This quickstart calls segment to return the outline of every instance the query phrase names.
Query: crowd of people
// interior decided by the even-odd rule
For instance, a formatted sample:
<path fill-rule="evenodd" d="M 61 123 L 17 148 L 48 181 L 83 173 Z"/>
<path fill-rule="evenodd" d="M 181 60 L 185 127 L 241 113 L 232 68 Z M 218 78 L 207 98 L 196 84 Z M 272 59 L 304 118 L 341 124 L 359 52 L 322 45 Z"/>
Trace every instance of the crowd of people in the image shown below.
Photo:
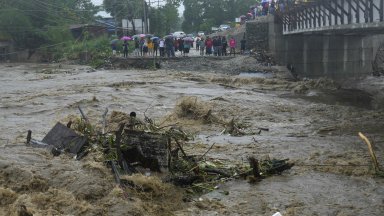
<path fill-rule="evenodd" d="M 133 55 L 139 57 L 151 56 L 170 57 L 175 57 L 178 52 L 180 52 L 182 56 L 188 56 L 194 45 L 201 56 L 220 56 L 235 55 L 236 52 L 237 42 L 234 37 L 228 38 L 224 36 L 204 37 L 197 37 L 196 39 L 188 38 L 190 39 L 182 38 L 175 38 L 171 35 L 161 38 L 156 37 L 152 38 L 143 37 L 134 39 L 134 48 Z M 260 16 L 264 16 L 275 13 L 277 10 L 282 12 L 287 8 L 295 4 L 308 1 L 309 0 L 262 0 L 261 2 L 251 6 L 246 16 L 241 16 L 241 22 L 243 23 L 248 20 L 253 19 Z M 246 44 L 245 36 L 240 41 L 240 53 L 244 55 Z M 128 56 L 128 42 L 124 40 L 123 49 L 124 58 Z M 117 53 L 115 45 L 112 45 L 113 54 Z"/>
<path fill-rule="evenodd" d="M 250 9 L 247 14 L 240 17 L 241 18 L 241 22 L 243 23 L 248 20 L 254 19 L 257 17 L 262 16 L 266 16 L 269 14 L 275 14 L 276 11 L 283 12 L 288 8 L 291 7 L 296 4 L 303 2 L 308 2 L 308 0 L 262 0 L 261 3 L 257 3 L 254 5 L 250 7 Z"/>
<path fill-rule="evenodd" d="M 211 56 L 209 55 L 218 56 L 227 56 L 227 55 L 231 56 L 231 55 L 235 56 L 236 52 L 237 42 L 234 37 L 230 37 L 229 42 L 225 36 L 215 36 L 211 38 L 209 37 L 205 38 L 207 39 L 202 38 L 198 38 L 196 41 L 196 49 L 200 51 L 200 55 L 202 56 L 206 55 Z M 244 37 L 240 42 L 241 44 L 241 53 L 243 54 L 245 50 L 245 45 L 246 41 Z"/>
<path fill-rule="evenodd" d="M 190 37 L 182 38 L 176 38 L 171 35 L 168 35 L 163 38 L 155 37 L 149 38 L 145 37 L 139 38 L 136 37 L 133 41 L 134 47 L 133 56 L 140 57 L 152 56 L 167 57 L 176 57 L 177 52 L 180 52 L 181 56 L 188 56 L 191 49 L 195 47 L 197 52 L 201 56 L 227 56 L 236 55 L 236 51 L 237 43 L 236 39 L 231 36 L 228 40 L 226 36 L 202 37 L 197 37 L 194 39 Z M 128 58 L 129 46 L 128 41 L 124 40 L 122 49 L 124 58 Z M 242 55 L 245 51 L 245 47 L 246 41 L 244 37 L 240 42 L 240 52 Z M 110 45 L 112 46 L 113 55 L 116 55 L 116 43 Z"/>

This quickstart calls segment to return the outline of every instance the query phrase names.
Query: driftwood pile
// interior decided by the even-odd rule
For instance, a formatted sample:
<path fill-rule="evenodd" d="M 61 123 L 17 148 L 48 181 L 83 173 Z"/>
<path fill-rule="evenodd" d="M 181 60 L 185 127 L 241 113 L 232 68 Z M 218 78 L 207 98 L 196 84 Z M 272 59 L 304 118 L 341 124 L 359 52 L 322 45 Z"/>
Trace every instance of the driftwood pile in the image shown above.
<path fill-rule="evenodd" d="M 237 165 L 227 164 L 220 161 L 209 159 L 206 156 L 213 147 L 213 145 L 202 155 L 189 155 L 184 149 L 184 145 L 193 137 L 178 127 L 170 126 L 159 127 L 155 122 L 146 116 L 143 122 L 136 118 L 136 113 L 132 112 L 128 115 L 114 112 L 111 116 L 116 116 L 120 115 L 117 128 L 113 131 L 106 130 L 106 118 L 108 111 L 107 109 L 102 116 L 103 120 L 102 126 L 97 127 L 91 124 L 81 108 L 79 107 L 81 118 L 69 122 L 66 126 L 58 122 L 42 141 L 33 140 L 29 131 L 26 143 L 34 146 L 45 147 L 50 147 L 54 156 L 64 152 L 74 154 L 76 159 L 80 159 L 93 151 L 100 151 L 104 156 L 105 162 L 112 170 L 117 184 L 122 186 L 132 184 L 125 177 L 133 174 L 164 173 L 163 181 L 172 183 L 178 186 L 182 186 L 193 192 L 206 192 L 215 189 L 217 183 L 237 178 L 247 179 L 251 182 L 258 181 L 269 175 L 278 174 L 293 166 L 287 159 L 281 160 L 272 159 L 264 160 L 258 160 L 253 157 L 249 157 L 249 164 Z M 237 136 L 244 135 L 233 119 L 227 126 L 225 132 Z M 269 130 L 261 128 L 260 130 Z"/>
<path fill-rule="evenodd" d="M 271 66 L 276 65 L 276 62 L 273 57 L 272 57 L 264 51 L 252 51 L 252 49 L 250 55 L 254 57 L 257 61 L 266 65 L 267 67 L 268 65 Z"/>

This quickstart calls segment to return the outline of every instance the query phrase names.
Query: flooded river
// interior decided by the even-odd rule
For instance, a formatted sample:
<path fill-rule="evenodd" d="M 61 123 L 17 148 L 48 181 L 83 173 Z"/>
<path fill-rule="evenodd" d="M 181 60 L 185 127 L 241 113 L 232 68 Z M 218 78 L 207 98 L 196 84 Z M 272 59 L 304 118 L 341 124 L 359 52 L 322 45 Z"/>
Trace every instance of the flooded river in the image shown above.
<path fill-rule="evenodd" d="M 0 215 L 16 215 L 23 204 L 35 215 L 271 215 L 279 211 L 283 216 L 301 215 L 382 215 L 384 211 L 384 178 L 374 175 L 367 147 L 357 134 L 362 131 L 375 145 L 375 149 L 380 164 L 384 165 L 384 110 L 371 105 L 375 95 L 361 90 L 346 90 L 329 81 L 313 80 L 294 82 L 284 79 L 280 75 L 253 74 L 229 75 L 217 71 L 169 70 L 96 70 L 83 66 L 48 65 L 44 64 L 0 64 L 0 169 Z M 247 126 L 247 131 L 256 131 L 260 128 L 269 128 L 259 134 L 236 137 L 221 134 L 223 125 L 180 124 L 183 128 L 196 134 L 195 140 L 187 145 L 186 150 L 192 153 L 204 153 L 215 142 L 208 156 L 213 159 L 222 160 L 228 163 L 247 163 L 247 157 L 289 159 L 295 163 L 294 167 L 280 175 L 272 176 L 254 184 L 239 179 L 218 184 L 216 190 L 185 203 L 175 195 L 169 194 L 159 203 L 150 199 L 145 200 L 133 195 L 123 196 L 115 186 L 112 174 L 94 154 L 78 162 L 66 154 L 54 158 L 47 150 L 28 147 L 24 144 L 28 129 L 32 130 L 34 138 L 41 140 L 57 121 L 67 122 L 69 116 L 80 116 L 77 108 L 79 104 L 93 121 L 100 121 L 105 108 L 128 113 L 134 110 L 141 119 L 145 114 L 158 121 L 173 113 L 177 101 L 183 96 L 192 96 L 211 105 L 213 114 L 228 122 L 233 118 Z"/>

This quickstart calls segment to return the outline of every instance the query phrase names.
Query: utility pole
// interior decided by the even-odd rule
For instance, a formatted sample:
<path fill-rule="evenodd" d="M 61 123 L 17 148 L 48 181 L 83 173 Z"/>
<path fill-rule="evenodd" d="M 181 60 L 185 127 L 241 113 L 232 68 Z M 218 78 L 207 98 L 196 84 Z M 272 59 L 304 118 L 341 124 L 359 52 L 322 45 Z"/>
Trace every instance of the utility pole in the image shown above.
<path fill-rule="evenodd" d="M 147 15 L 146 6 L 146 2 L 147 1 L 143 0 L 143 4 L 144 16 L 144 33 L 147 34 L 148 32 L 148 24 Z"/>
<path fill-rule="evenodd" d="M 115 36 L 117 36 L 117 25 L 118 25 L 117 21 L 116 6 L 116 0 L 114 0 L 114 7 L 113 5 L 114 9 L 114 14 L 115 28 Z"/>
<path fill-rule="evenodd" d="M 148 19 L 149 15 L 148 12 L 149 14 L 149 9 L 151 5 L 151 0 L 149 0 L 148 4 L 146 9 L 148 9 L 147 12 L 147 20 L 146 18 L 147 24 L 147 33 L 149 33 L 149 24 Z"/>

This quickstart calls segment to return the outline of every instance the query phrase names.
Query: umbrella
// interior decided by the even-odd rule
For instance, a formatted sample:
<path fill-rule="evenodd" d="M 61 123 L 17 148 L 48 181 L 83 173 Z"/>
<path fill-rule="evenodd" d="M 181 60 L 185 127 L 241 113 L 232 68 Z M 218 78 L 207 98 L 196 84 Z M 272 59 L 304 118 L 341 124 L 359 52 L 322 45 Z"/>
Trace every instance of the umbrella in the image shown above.
<path fill-rule="evenodd" d="M 156 37 L 152 37 L 149 39 L 153 40 L 156 40 L 160 38 L 158 37 L 154 36 Z"/>
<path fill-rule="evenodd" d="M 139 37 L 144 38 L 142 37 L 146 37 L 146 35 L 144 34 L 139 34 Z"/>
<path fill-rule="evenodd" d="M 138 35 L 133 35 L 132 38 L 135 39 L 137 39 L 141 37 Z"/>
<path fill-rule="evenodd" d="M 186 37 L 182 39 L 185 41 L 194 41 L 194 39 L 190 37 Z"/>
<path fill-rule="evenodd" d="M 165 38 L 172 38 L 173 40 L 174 36 L 172 35 L 167 35 L 163 38 L 167 39 Z"/>
<path fill-rule="evenodd" d="M 124 36 L 120 39 L 123 40 L 132 40 L 132 38 L 128 36 Z"/>
<path fill-rule="evenodd" d="M 115 44 L 120 40 L 116 39 L 114 39 L 110 41 L 110 44 Z"/>

